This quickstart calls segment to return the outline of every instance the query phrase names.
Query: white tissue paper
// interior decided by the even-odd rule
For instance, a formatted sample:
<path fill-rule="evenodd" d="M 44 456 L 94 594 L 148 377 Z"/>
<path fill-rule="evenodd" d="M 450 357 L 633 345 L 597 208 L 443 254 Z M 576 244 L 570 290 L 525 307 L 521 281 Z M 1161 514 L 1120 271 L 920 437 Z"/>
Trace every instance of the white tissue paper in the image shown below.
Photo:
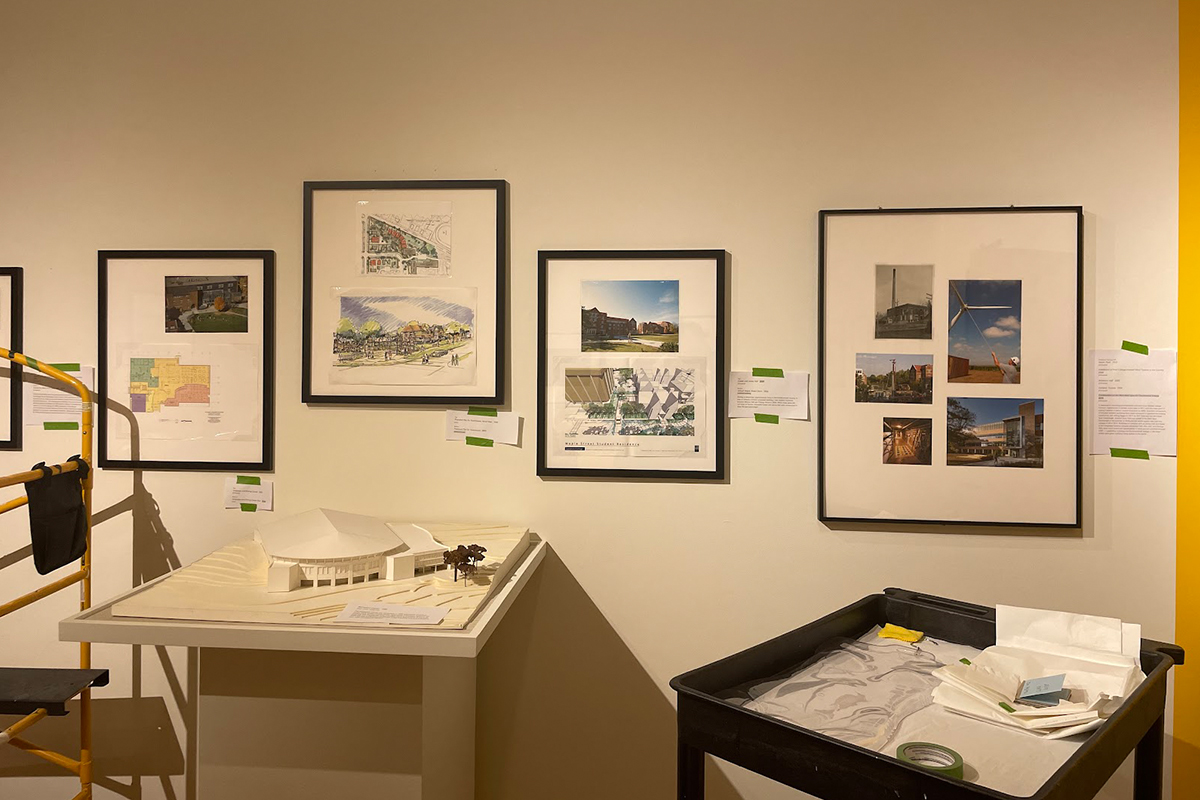
<path fill-rule="evenodd" d="M 997 606 L 997 645 L 986 649 L 968 664 L 952 663 L 933 673 L 941 682 L 933 691 L 933 701 L 956 713 L 1020 730 L 1038 737 L 1056 739 L 1090 731 L 1099 726 L 1144 678 L 1140 668 L 1140 625 L 1124 623 L 1117 619 L 1007 606 Z M 1015 702 L 1023 681 L 1058 674 L 1065 675 L 1064 688 L 1071 690 L 1070 698 L 1052 707 L 1032 707 Z"/>

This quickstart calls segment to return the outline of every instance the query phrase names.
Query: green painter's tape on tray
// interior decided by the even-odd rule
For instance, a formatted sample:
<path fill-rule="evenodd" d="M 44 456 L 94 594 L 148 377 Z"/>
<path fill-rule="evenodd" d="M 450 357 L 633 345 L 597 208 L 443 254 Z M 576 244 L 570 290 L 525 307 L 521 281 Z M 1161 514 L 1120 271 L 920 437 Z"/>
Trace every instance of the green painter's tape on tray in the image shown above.
<path fill-rule="evenodd" d="M 470 407 L 468 411 L 468 415 L 480 416 L 497 417 L 497 411 L 495 408 L 478 407 Z"/>
<path fill-rule="evenodd" d="M 257 508 L 257 505 L 253 503 L 241 503 L 240 508 L 242 512 L 256 512 Z"/>
<path fill-rule="evenodd" d="M 1116 458 L 1123 458 L 1143 460 L 1149 460 L 1150 458 L 1148 451 L 1144 450 L 1121 448 L 1110 448 L 1111 457 Z"/>
<path fill-rule="evenodd" d="M 248 476 L 238 475 L 236 478 L 236 483 L 243 485 L 261 485 L 261 478 L 256 476 Z"/>
<path fill-rule="evenodd" d="M 494 443 L 492 439 L 478 437 L 468 436 L 464 438 L 467 445 L 485 447 L 493 447 Z"/>
<path fill-rule="evenodd" d="M 1005 711 L 1010 713 L 1014 713 L 1015 709 L 1010 705 L 1004 702 L 1000 702 L 999 705 Z"/>
<path fill-rule="evenodd" d="M 754 413 L 754 417 L 755 421 L 760 423 L 779 424 L 779 415 Z"/>
<path fill-rule="evenodd" d="M 784 378 L 784 372 L 782 369 L 772 368 L 752 368 L 752 377 L 769 377 Z"/>
<path fill-rule="evenodd" d="M 82 366 L 78 363 L 55 363 L 48 365 L 63 372 L 79 372 Z"/>
<path fill-rule="evenodd" d="M 898 746 L 896 759 L 908 764 L 955 779 L 962 780 L 964 776 L 964 763 L 962 757 L 955 751 L 937 744 L 926 742 L 909 742 Z"/>
<path fill-rule="evenodd" d="M 1149 350 L 1148 346 L 1126 340 L 1123 340 L 1121 349 L 1145 355 L 1149 355 Z"/>
<path fill-rule="evenodd" d="M 44 422 L 43 425 L 44 430 L 79 430 L 79 422 Z"/>

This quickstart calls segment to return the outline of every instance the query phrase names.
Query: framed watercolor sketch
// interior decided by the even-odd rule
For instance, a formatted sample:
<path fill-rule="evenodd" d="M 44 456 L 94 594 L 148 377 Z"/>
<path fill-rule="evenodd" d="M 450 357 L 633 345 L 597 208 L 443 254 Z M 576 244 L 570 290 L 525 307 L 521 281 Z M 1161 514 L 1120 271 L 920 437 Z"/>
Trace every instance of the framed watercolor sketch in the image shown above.
<path fill-rule="evenodd" d="M 310 404 L 498 404 L 504 401 L 504 319 L 507 264 L 507 184 L 504 180 L 448 181 L 305 182 L 304 191 L 303 333 L 302 400 Z"/>
<path fill-rule="evenodd" d="M 1052 207 L 832 210 L 820 211 L 820 334 L 819 519 L 828 522 L 880 522 L 1076 528 L 1081 524 L 1081 473 L 1082 207 Z"/>
<path fill-rule="evenodd" d="M 5 360 L 0 360 L 0 450 L 22 450 L 22 398 L 21 365 Z M 0 346 L 13 352 L 22 352 L 23 270 L 19 267 L 0 267 Z"/>
<path fill-rule="evenodd" d="M 728 254 L 721 250 L 653 250 L 645 251 L 539 251 L 538 449 L 536 470 L 540 476 L 723 480 L 726 460 L 725 274 Z"/>
<path fill-rule="evenodd" d="M 99 251 L 99 467 L 116 469 L 219 471 L 270 471 L 273 466 L 274 358 L 274 251 L 251 250 L 170 250 L 162 251 Z"/>

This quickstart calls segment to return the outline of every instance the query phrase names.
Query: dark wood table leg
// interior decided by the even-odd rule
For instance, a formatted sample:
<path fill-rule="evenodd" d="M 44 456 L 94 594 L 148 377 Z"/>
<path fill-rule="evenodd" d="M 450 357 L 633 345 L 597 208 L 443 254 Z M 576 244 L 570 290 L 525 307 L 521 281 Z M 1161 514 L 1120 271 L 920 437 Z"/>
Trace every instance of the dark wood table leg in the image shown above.
<path fill-rule="evenodd" d="M 678 765 L 677 794 L 678 800 L 704 800 L 704 751 L 686 745 L 680 742 L 678 746 Z"/>
<path fill-rule="evenodd" d="M 1162 800 L 1162 785 L 1164 738 L 1164 717 L 1160 716 L 1150 728 L 1137 745 L 1135 752 L 1134 800 Z"/>

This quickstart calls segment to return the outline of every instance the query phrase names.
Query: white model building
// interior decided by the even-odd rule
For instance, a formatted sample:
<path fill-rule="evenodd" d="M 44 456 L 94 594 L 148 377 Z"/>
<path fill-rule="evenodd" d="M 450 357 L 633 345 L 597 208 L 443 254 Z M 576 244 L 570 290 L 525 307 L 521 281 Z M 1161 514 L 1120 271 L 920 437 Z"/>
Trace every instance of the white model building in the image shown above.
<path fill-rule="evenodd" d="M 270 558 L 267 592 L 287 592 L 302 588 L 356 584 L 379 580 L 393 581 L 406 579 L 444 567 L 443 554 L 448 549 L 433 539 L 428 530 L 411 524 L 389 524 L 373 517 L 326 509 L 315 509 L 258 527 L 255 537 Z"/>

